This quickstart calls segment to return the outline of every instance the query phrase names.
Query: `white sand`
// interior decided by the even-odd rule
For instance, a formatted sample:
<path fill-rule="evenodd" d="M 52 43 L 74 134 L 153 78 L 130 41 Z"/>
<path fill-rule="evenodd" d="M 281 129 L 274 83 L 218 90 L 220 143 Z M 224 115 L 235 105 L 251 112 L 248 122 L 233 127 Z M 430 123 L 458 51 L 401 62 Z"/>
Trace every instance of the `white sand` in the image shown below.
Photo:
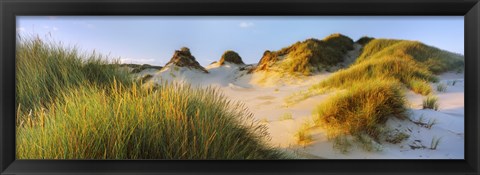
<path fill-rule="evenodd" d="M 256 119 L 267 126 L 271 137 L 269 144 L 289 151 L 301 158 L 356 159 L 376 159 L 464 159 L 464 91 L 463 74 L 448 73 L 440 76 L 441 82 L 445 84 L 449 81 L 457 80 L 455 86 L 449 85 L 446 92 L 434 92 L 439 98 L 440 107 L 438 111 L 421 109 L 423 96 L 408 92 L 407 97 L 410 104 L 409 112 L 413 121 L 417 121 L 423 114 L 424 122 L 435 119 L 437 123 L 430 129 L 419 126 L 408 120 L 390 119 L 386 124 L 392 128 L 407 133 L 411 136 L 406 140 L 397 144 L 382 143 L 378 147 L 381 151 L 366 151 L 355 146 L 347 153 L 342 153 L 333 148 L 333 142 L 326 139 L 325 132 L 318 128 L 311 130 L 313 142 L 307 145 L 299 145 L 296 140 L 295 134 L 304 123 L 312 120 L 312 112 L 319 103 L 326 98 L 329 94 L 312 97 L 288 107 L 283 106 L 285 97 L 299 91 L 304 90 L 313 84 L 329 76 L 330 72 L 304 78 L 300 81 L 285 83 L 270 83 L 266 86 L 257 84 L 255 79 L 259 74 L 248 74 L 244 71 L 239 71 L 239 65 L 228 64 L 221 66 L 214 64 L 207 67 L 208 74 L 200 71 L 183 68 L 168 67 L 158 72 L 141 72 L 141 74 L 153 74 L 152 81 L 157 82 L 162 80 L 175 81 L 183 81 L 200 86 L 217 86 L 227 96 L 233 100 L 242 101 L 254 115 Z M 433 137 L 442 138 L 436 150 L 428 149 Z M 409 145 L 425 146 L 425 149 L 412 149 Z M 291 120 L 282 116 L 291 114 Z M 432 89 L 436 89 L 436 84 L 432 84 Z"/>

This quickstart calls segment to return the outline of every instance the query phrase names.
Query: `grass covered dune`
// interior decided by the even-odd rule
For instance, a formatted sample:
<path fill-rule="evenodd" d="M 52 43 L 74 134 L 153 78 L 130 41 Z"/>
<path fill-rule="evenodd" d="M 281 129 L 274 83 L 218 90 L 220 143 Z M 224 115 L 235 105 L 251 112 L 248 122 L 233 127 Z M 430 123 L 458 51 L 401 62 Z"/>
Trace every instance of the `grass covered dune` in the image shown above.
<path fill-rule="evenodd" d="M 251 120 L 251 114 L 240 104 L 229 101 L 214 88 L 201 89 L 179 84 L 163 84 L 155 88 L 141 88 L 115 66 L 104 61 L 101 56 L 93 54 L 88 56 L 80 55 L 76 49 L 68 49 L 58 45 L 45 43 L 38 39 L 20 39 L 17 48 L 17 98 L 16 154 L 18 159 L 276 159 L 285 157 L 282 153 L 265 145 L 267 133 L 264 127 Z"/>
<path fill-rule="evenodd" d="M 368 150 L 372 150 L 372 143 L 382 143 L 387 138 L 383 137 L 389 129 L 384 124 L 388 118 L 396 116 L 401 119 L 408 118 L 405 114 L 407 101 L 403 92 L 407 89 L 431 99 L 428 103 L 424 102 L 424 108 L 431 108 L 436 110 L 439 106 L 435 106 L 436 98 L 430 97 L 433 93 L 430 83 L 438 81 L 437 74 L 449 71 L 462 72 L 464 64 L 464 60 L 462 56 L 435 48 L 415 41 L 366 38 L 362 40 L 363 49 L 361 54 L 354 64 L 347 68 L 337 71 L 326 79 L 313 85 L 307 90 L 292 95 L 286 99 L 286 104 L 292 104 L 315 95 L 326 93 L 333 91 L 339 91 L 318 105 L 313 114 L 315 126 L 325 127 L 328 137 L 334 141 L 334 146 L 345 152 L 351 146 L 349 137 L 354 136 L 353 140 L 360 143 Z"/>

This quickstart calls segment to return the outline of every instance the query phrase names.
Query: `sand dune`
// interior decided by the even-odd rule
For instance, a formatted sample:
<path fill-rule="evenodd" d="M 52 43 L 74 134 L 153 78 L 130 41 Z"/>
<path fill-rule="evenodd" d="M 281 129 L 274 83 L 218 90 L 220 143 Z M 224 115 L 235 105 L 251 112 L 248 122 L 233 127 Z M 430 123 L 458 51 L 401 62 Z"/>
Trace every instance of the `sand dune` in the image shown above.
<path fill-rule="evenodd" d="M 227 63 L 222 66 L 213 64 L 207 67 L 209 74 L 186 68 L 167 68 L 153 74 L 153 81 L 169 80 L 178 81 L 184 81 L 201 87 L 210 86 L 218 87 L 230 99 L 243 102 L 254 115 L 255 119 L 267 126 L 271 137 L 268 143 L 272 145 L 286 150 L 300 158 L 354 159 L 361 158 L 386 159 L 445 159 L 462 159 L 464 155 L 464 144 L 464 132 L 463 128 L 464 120 L 464 74 L 452 73 L 447 73 L 440 75 L 440 83 L 449 83 L 446 92 L 435 92 L 439 99 L 440 107 L 438 111 L 421 109 L 423 96 L 407 91 L 407 98 L 410 105 L 409 110 L 411 120 L 390 119 L 386 124 L 395 130 L 408 133 L 410 137 L 406 140 L 398 144 L 384 143 L 378 146 L 378 151 L 366 151 L 355 147 L 347 153 L 343 153 L 333 148 L 333 142 L 327 139 L 323 130 L 318 128 L 312 130 L 312 142 L 306 145 L 298 144 L 295 138 L 295 134 L 305 122 L 312 120 L 312 112 L 316 105 L 330 95 L 336 92 L 312 97 L 293 105 L 286 107 L 283 99 L 296 92 L 307 89 L 310 85 L 328 77 L 331 73 L 321 73 L 306 77 L 294 84 L 271 84 L 267 86 L 256 84 L 254 80 L 255 74 L 247 74 L 246 71 L 241 71 L 239 65 Z M 421 118 L 426 122 L 430 120 L 435 120 L 437 124 L 429 129 L 413 123 Z M 440 139 L 439 147 L 435 150 L 420 147 L 429 147 L 434 137 Z M 152 73 L 146 71 L 139 74 Z M 451 81 L 457 81 L 453 86 Z M 431 84 L 434 90 L 436 84 Z M 282 117 L 286 115 L 292 117 Z"/>

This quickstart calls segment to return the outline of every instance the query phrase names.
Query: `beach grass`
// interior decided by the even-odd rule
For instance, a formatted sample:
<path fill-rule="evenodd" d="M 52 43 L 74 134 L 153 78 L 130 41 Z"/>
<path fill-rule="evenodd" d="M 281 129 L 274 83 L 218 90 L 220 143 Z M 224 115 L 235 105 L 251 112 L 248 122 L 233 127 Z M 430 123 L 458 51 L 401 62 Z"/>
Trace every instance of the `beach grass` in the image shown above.
<path fill-rule="evenodd" d="M 23 159 L 274 159 L 285 158 L 284 153 L 265 145 L 269 138 L 264 126 L 259 124 L 252 119 L 252 114 L 240 103 L 228 100 L 218 89 L 193 87 L 187 84 L 178 84 L 164 83 L 146 88 L 137 83 L 127 74 L 116 67 L 117 63 L 107 61 L 96 54 L 88 55 L 80 53 L 77 49 L 64 48 L 61 44 L 52 44 L 44 42 L 38 38 L 21 39 L 17 45 L 17 90 L 16 159 Z"/>
<path fill-rule="evenodd" d="M 347 69 L 342 69 L 334 73 L 326 79 L 310 86 L 307 90 L 300 91 L 287 97 L 284 101 L 288 104 L 293 104 L 313 96 L 330 92 L 348 89 L 357 84 L 362 84 L 367 81 L 380 78 L 393 79 L 401 83 L 400 86 L 408 88 L 414 92 L 419 94 L 426 95 L 430 94 L 432 90 L 428 82 L 434 82 L 438 81 L 437 77 L 425 68 L 420 65 L 415 61 L 411 59 L 400 59 L 393 57 L 386 57 L 383 59 L 374 59 L 355 64 Z"/>
<path fill-rule="evenodd" d="M 67 89 L 75 88 L 83 84 L 95 84 L 101 86 L 108 86 L 115 80 L 124 84 L 131 84 L 131 79 L 127 72 L 119 71 L 117 65 L 111 64 L 107 61 L 105 56 L 93 52 L 88 54 L 80 52 L 78 48 L 61 46 L 61 43 L 45 42 L 37 37 L 30 37 L 26 38 L 19 38 L 16 48 L 16 98 L 17 104 L 20 104 L 25 111 L 32 110 L 46 105 L 55 100 L 62 100 L 61 93 Z"/>
<path fill-rule="evenodd" d="M 464 61 L 464 57 L 458 54 L 446 51 L 430 46 L 429 46 L 417 41 L 404 40 L 382 39 L 374 39 L 364 46 L 362 53 L 356 61 L 358 63 L 371 59 L 382 59 L 386 56 L 391 56 L 399 58 L 410 58 L 415 60 L 423 64 L 427 69 L 436 74 L 442 73 L 447 71 L 451 71 L 459 69 L 463 69 L 465 63 Z"/>
<path fill-rule="evenodd" d="M 348 68 L 339 70 L 325 80 L 313 85 L 307 90 L 287 97 L 285 100 L 288 104 L 296 103 L 312 96 L 328 92 L 332 90 L 344 89 L 349 87 L 358 82 L 365 81 L 372 78 L 384 77 L 396 79 L 409 89 L 418 94 L 425 95 L 431 95 L 432 89 L 429 82 L 438 82 L 437 74 L 464 68 L 464 60 L 463 56 L 438 49 L 416 41 L 387 39 L 370 39 L 363 48 L 362 52 L 353 65 Z"/>
<path fill-rule="evenodd" d="M 290 46 L 281 49 L 277 51 L 266 51 L 259 63 L 259 65 L 256 70 L 259 71 L 265 71 L 265 70 L 278 72 L 285 75 L 303 76 L 307 76 L 319 71 L 323 71 L 327 68 L 335 65 L 343 61 L 344 55 L 347 51 L 353 49 L 353 40 L 343 35 L 337 33 L 328 36 L 321 40 L 313 38 L 308 39 L 304 41 L 295 43 Z"/>
<path fill-rule="evenodd" d="M 405 99 L 402 88 L 399 82 L 393 79 L 384 79 L 379 78 L 375 79 L 371 79 L 362 83 L 353 84 L 347 91 L 333 95 L 318 105 L 316 109 L 313 113 L 316 125 L 325 128 L 327 133 L 328 138 L 333 139 L 341 136 L 350 135 L 357 136 L 366 135 L 378 141 L 383 130 L 384 124 L 389 117 L 405 118 Z"/>
<path fill-rule="evenodd" d="M 438 101 L 438 97 L 430 95 L 423 99 L 423 104 L 422 102 L 423 109 L 432 109 L 436 111 L 438 110 L 439 106 Z"/>

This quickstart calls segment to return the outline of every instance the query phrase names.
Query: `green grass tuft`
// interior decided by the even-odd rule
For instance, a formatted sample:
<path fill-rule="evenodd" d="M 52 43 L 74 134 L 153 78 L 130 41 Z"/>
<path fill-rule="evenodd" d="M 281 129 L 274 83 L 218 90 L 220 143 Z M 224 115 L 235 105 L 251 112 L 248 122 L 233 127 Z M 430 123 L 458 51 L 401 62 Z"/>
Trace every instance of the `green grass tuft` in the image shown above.
<path fill-rule="evenodd" d="M 304 124 L 300 129 L 296 132 L 295 137 L 297 139 L 297 143 L 302 145 L 306 145 L 312 142 L 313 140 L 313 138 L 309 130 L 309 126 Z"/>
<path fill-rule="evenodd" d="M 447 85 L 443 83 L 438 83 L 440 84 L 437 84 L 436 88 L 438 92 L 446 92 L 447 88 Z"/>
<path fill-rule="evenodd" d="M 439 107 L 438 101 L 438 98 L 435 96 L 427 96 L 423 101 L 423 109 L 435 109 L 433 110 L 437 111 Z"/>
<path fill-rule="evenodd" d="M 358 135 L 365 134 L 378 141 L 384 122 L 390 117 L 395 116 L 400 118 L 404 118 L 405 106 L 405 99 L 401 87 L 398 82 L 392 79 L 373 79 L 360 83 L 354 84 L 345 92 L 334 95 L 330 97 L 319 105 L 314 112 L 316 126 L 325 127 L 329 138 L 333 138 L 344 135 Z"/>
<path fill-rule="evenodd" d="M 430 84 L 427 81 L 423 80 L 416 79 L 412 79 L 407 82 L 407 87 L 409 88 L 414 92 L 418 94 L 425 95 L 429 95 L 432 91 Z"/>

